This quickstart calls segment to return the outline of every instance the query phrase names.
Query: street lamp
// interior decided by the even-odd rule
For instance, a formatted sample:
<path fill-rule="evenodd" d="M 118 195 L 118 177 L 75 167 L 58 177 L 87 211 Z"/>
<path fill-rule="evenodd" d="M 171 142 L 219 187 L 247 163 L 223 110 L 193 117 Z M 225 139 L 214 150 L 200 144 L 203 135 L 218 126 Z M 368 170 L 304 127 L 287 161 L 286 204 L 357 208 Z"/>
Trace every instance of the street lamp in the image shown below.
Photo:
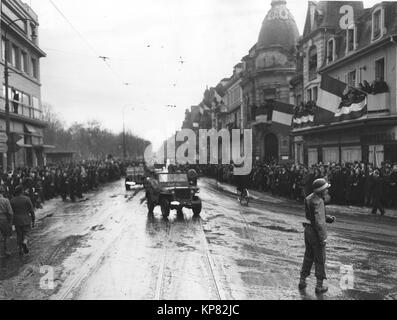
<path fill-rule="evenodd" d="M 12 170 L 12 160 L 13 150 L 11 150 L 11 144 L 10 133 L 10 122 L 9 99 L 9 81 L 8 83 L 9 77 L 8 65 L 9 53 L 9 42 L 7 36 L 8 31 L 11 25 L 19 21 L 28 21 L 34 24 L 35 29 L 37 25 L 35 21 L 27 18 L 20 18 L 12 21 L 7 24 L 5 30 L 4 36 L 5 46 L 5 61 L 4 68 L 5 90 L 5 120 L 6 124 L 7 146 L 8 146 L 7 151 L 7 170 Z M 32 38 L 36 38 L 36 35 L 32 33 Z"/>
<path fill-rule="evenodd" d="M 127 107 L 131 107 L 131 105 L 125 105 L 122 110 L 123 129 L 123 156 L 124 162 L 126 159 L 126 142 L 125 125 L 125 110 Z M 131 108 L 134 109 L 134 108 L 135 107 Z"/>

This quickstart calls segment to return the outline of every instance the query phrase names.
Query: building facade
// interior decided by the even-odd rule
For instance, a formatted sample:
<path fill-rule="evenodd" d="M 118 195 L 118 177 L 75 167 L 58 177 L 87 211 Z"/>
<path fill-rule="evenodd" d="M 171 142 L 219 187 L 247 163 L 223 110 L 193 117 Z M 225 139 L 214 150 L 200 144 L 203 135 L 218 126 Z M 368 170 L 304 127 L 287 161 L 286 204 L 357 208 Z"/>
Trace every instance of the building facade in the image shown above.
<path fill-rule="evenodd" d="M 221 104 L 217 113 L 218 123 L 218 130 L 223 129 L 227 129 L 230 131 L 233 129 L 240 129 L 244 128 L 244 123 L 243 102 L 242 97 L 243 97 L 241 85 L 242 78 L 241 77 L 242 67 L 242 63 L 238 63 L 234 68 L 232 77 L 225 83 L 224 89 L 223 104 Z"/>
<path fill-rule="evenodd" d="M 13 167 L 24 166 L 35 166 L 45 164 L 45 146 L 43 140 L 43 130 L 46 125 L 43 119 L 41 104 L 40 59 L 47 55 L 39 48 L 38 35 L 38 17 L 28 5 L 19 0 L 2 0 L 1 5 L 1 45 L 0 72 L 2 76 L 2 89 L 0 95 L 0 131 L 5 132 L 6 128 L 5 119 L 5 85 L 4 70 L 6 56 L 8 64 L 9 74 L 8 80 L 9 84 L 10 128 L 11 133 L 15 133 L 22 138 L 18 142 L 19 150 L 13 154 Z M 0 163 L 3 171 L 6 167 L 6 151 L 0 154 Z"/>
<path fill-rule="evenodd" d="M 292 97 L 290 90 L 290 80 L 296 75 L 296 46 L 299 35 L 298 28 L 292 15 L 286 6 L 286 1 L 277 0 L 271 2 L 271 8 L 264 19 L 257 43 L 251 49 L 248 55 L 242 59 L 243 67 L 241 84 L 243 97 L 243 108 L 248 127 L 253 130 L 254 159 L 267 162 L 272 161 L 280 162 L 291 158 L 291 148 L 290 133 L 293 110 Z"/>
<path fill-rule="evenodd" d="M 396 104 L 397 46 L 397 2 L 381 2 L 371 8 L 364 8 L 363 3 L 355 1 L 321 1 L 316 3 L 310 1 L 303 36 L 298 45 L 301 69 L 291 83 L 298 113 L 303 111 L 305 118 L 313 118 L 292 130 L 294 142 L 294 157 L 296 162 L 311 165 L 317 163 L 365 161 L 379 166 L 383 161 L 397 161 L 397 108 Z M 328 117 L 322 119 L 320 115 L 325 105 L 322 79 L 326 77 L 331 78 L 347 84 L 350 92 L 366 93 L 366 112 L 362 116 L 341 121 L 336 118 Z M 327 109 L 327 111 L 337 113 L 341 106 L 334 105 L 334 110 Z M 315 106 L 311 112 L 305 107 L 311 104 Z"/>

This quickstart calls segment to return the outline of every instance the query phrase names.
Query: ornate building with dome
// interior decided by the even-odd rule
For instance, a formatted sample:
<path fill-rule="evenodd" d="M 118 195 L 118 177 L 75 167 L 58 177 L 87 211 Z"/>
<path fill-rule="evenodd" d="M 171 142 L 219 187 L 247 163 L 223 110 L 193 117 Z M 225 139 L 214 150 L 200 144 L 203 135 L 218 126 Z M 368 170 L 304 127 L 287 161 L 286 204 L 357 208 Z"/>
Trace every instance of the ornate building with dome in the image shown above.
<path fill-rule="evenodd" d="M 253 128 L 254 159 L 261 161 L 275 161 L 279 162 L 291 160 L 291 147 L 290 134 L 293 112 L 293 98 L 290 92 L 290 81 L 296 73 L 296 47 L 299 36 L 297 25 L 284 0 L 273 0 L 270 9 L 263 22 L 257 43 L 251 48 L 248 55 L 243 58 L 243 68 L 241 86 L 243 94 L 243 100 L 245 120 L 244 128 Z"/>

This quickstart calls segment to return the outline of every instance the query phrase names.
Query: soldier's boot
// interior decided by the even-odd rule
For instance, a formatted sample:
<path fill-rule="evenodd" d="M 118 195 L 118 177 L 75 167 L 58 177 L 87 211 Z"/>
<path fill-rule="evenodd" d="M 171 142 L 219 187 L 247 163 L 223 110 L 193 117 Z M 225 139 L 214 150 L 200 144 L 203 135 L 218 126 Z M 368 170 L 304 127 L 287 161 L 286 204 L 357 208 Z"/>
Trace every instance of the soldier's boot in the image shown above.
<path fill-rule="evenodd" d="M 315 289 L 315 293 L 318 294 L 322 294 L 327 292 L 328 291 L 328 287 L 323 285 L 323 280 L 317 279 L 317 281 Z"/>
<path fill-rule="evenodd" d="M 304 290 L 307 286 L 306 279 L 305 277 L 301 277 L 298 285 L 299 290 Z"/>

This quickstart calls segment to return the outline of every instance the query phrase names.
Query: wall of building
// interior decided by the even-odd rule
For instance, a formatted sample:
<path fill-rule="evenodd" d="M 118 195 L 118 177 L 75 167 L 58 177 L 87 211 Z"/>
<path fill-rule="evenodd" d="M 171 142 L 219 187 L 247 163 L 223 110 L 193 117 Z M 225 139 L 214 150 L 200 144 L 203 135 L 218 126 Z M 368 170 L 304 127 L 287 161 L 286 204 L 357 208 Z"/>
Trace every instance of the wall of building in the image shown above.
<path fill-rule="evenodd" d="M 397 73 L 396 71 L 397 55 L 396 44 L 391 43 L 385 47 L 378 48 L 377 50 L 360 57 L 358 57 L 350 62 L 343 65 L 334 70 L 327 71 L 327 74 L 332 77 L 340 80 L 344 82 L 346 81 L 345 77 L 347 73 L 356 70 L 357 87 L 359 82 L 367 81 L 370 83 L 375 80 L 375 61 L 382 58 L 385 58 L 385 80 L 389 88 L 389 91 L 386 102 L 389 109 L 392 114 L 397 113 L 396 100 L 396 77 Z M 369 106 L 369 110 L 375 110 L 382 107 L 376 104 L 375 106 Z"/>

